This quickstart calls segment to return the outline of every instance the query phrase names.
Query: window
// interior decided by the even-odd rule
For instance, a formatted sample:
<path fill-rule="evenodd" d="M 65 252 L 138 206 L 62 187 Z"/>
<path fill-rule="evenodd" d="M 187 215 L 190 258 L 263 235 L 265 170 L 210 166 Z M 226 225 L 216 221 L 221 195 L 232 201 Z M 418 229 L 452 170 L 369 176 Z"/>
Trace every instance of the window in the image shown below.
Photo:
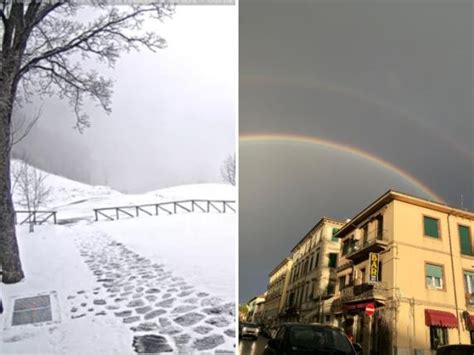
<path fill-rule="evenodd" d="M 439 238 L 440 237 L 439 228 L 439 220 L 431 217 L 424 216 L 424 235 L 427 236 L 435 238 Z"/>
<path fill-rule="evenodd" d="M 330 281 L 327 286 L 327 294 L 330 295 L 334 294 L 335 288 L 335 283 L 334 281 Z"/>
<path fill-rule="evenodd" d="M 337 253 L 330 253 L 329 256 L 329 261 L 328 265 L 331 269 L 332 268 L 336 267 L 337 263 Z"/>
<path fill-rule="evenodd" d="M 460 240 L 461 254 L 466 255 L 472 255 L 472 246 L 471 241 L 470 228 L 466 226 L 460 225 L 458 227 Z"/>
<path fill-rule="evenodd" d="M 289 295 L 288 301 L 288 305 L 291 306 L 294 304 L 295 293 L 293 292 L 292 291 Z"/>
<path fill-rule="evenodd" d="M 449 344 L 448 337 L 448 333 L 447 328 L 438 327 L 430 326 L 430 341 L 431 349 L 434 350 L 443 345 L 447 345 Z"/>
<path fill-rule="evenodd" d="M 442 289 L 443 287 L 443 270 L 442 266 L 435 265 L 431 264 L 427 264 L 425 265 L 426 275 L 426 283 L 427 287 L 431 288 Z"/>
<path fill-rule="evenodd" d="M 339 278 L 339 290 L 341 290 L 345 288 L 345 276 L 343 276 Z"/>
<path fill-rule="evenodd" d="M 338 228 L 333 228 L 332 231 L 332 241 L 338 241 L 339 238 L 338 238 L 334 236 L 339 230 Z"/>
<path fill-rule="evenodd" d="M 378 215 L 376 218 L 377 224 L 377 234 L 376 239 L 378 240 L 382 240 L 383 238 L 383 217 L 382 215 Z"/>
<path fill-rule="evenodd" d="M 363 236 L 362 241 L 363 245 L 366 245 L 368 241 L 368 225 L 365 225 L 363 228 Z"/>
<path fill-rule="evenodd" d="M 348 239 L 343 242 L 342 255 L 346 255 L 349 251 L 351 241 Z"/>
<path fill-rule="evenodd" d="M 319 264 L 319 249 L 316 254 L 315 262 L 315 266 L 316 268 Z"/>
<path fill-rule="evenodd" d="M 474 305 L 474 273 L 472 272 L 464 272 L 464 278 L 466 294 L 466 299 L 468 304 L 470 305 Z"/>
<path fill-rule="evenodd" d="M 282 343 L 283 343 L 285 336 L 285 327 L 281 327 L 278 331 L 275 337 L 275 339 L 277 339 Z"/>
<path fill-rule="evenodd" d="M 361 268 L 363 269 L 360 269 L 360 277 L 361 283 L 365 283 L 367 282 L 366 277 L 365 268 Z"/>

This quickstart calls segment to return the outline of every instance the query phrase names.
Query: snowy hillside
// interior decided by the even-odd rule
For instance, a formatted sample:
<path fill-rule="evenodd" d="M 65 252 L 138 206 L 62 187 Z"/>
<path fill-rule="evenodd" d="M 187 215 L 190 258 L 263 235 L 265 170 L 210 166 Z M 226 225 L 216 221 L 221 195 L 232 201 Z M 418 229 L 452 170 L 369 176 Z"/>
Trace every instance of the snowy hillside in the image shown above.
<path fill-rule="evenodd" d="M 3 353 L 129 353 L 143 349 L 151 352 L 172 351 L 188 352 L 197 351 L 235 351 L 235 295 L 237 239 L 236 231 L 237 218 L 235 213 L 190 213 L 165 216 L 148 216 L 126 220 L 94 222 L 92 208 L 131 205 L 188 199 L 215 199 L 236 200 L 236 189 L 230 185 L 212 184 L 179 186 L 137 195 L 122 194 L 107 187 L 89 186 L 51 174 L 46 181 L 52 189 L 51 197 L 44 208 L 58 210 L 58 218 L 73 222 L 63 225 L 38 225 L 34 234 L 30 234 L 26 226 L 17 227 L 20 251 L 26 276 L 22 282 L 12 285 L 0 285 L 0 290 L 6 310 L 0 317 L 0 347 Z M 12 325 L 14 300 L 39 295 L 50 295 L 52 319 L 34 324 Z M 18 202 L 18 190 L 14 198 Z"/>

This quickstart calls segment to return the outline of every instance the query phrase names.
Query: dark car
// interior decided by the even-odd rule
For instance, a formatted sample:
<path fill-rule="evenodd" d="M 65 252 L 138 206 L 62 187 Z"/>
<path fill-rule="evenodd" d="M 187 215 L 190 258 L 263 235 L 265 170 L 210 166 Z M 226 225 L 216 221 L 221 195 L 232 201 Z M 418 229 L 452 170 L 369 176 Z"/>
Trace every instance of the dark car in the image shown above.
<path fill-rule="evenodd" d="M 343 355 L 356 355 L 357 353 L 350 341 L 341 329 L 332 326 L 317 324 L 310 324 L 288 323 L 280 326 L 275 335 L 268 343 L 262 355 L 305 355 L 320 354 Z"/>
<path fill-rule="evenodd" d="M 468 345 L 458 344 L 456 345 L 452 345 L 442 346 L 437 349 L 436 354 L 437 355 L 474 355 L 474 345 Z"/>

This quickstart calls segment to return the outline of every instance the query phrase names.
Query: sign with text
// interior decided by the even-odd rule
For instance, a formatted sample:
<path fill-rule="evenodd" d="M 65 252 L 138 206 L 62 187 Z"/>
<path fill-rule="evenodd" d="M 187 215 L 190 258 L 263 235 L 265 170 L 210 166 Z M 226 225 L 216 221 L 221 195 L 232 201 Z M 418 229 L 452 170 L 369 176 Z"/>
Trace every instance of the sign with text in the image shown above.
<path fill-rule="evenodd" d="M 368 282 L 371 283 L 377 283 L 379 279 L 379 254 L 377 253 L 369 253 L 369 263 L 368 270 L 369 268 Z"/>

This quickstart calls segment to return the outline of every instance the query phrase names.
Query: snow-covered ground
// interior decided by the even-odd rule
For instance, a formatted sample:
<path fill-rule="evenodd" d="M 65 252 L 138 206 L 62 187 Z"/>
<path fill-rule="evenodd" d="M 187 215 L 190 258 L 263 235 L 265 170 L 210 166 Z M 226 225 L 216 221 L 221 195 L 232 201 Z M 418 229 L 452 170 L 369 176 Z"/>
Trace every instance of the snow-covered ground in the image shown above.
<path fill-rule="evenodd" d="M 26 226 L 18 226 L 18 240 L 26 278 L 22 282 L 12 285 L 0 284 L 0 290 L 6 310 L 0 317 L 0 353 L 131 353 L 135 350 L 161 352 L 169 351 L 198 352 L 235 351 L 235 338 L 236 222 L 236 214 L 196 213 L 143 217 L 117 221 L 93 222 L 93 208 L 130 205 L 187 199 L 212 199 L 235 200 L 236 192 L 232 186 L 215 184 L 181 186 L 137 195 L 125 195 L 106 187 L 95 187 L 82 184 L 51 174 L 46 181 L 52 188 L 51 198 L 44 208 L 58 210 L 58 220 L 69 219 L 75 222 L 62 225 L 38 225 L 32 235 Z M 51 294 L 52 321 L 32 325 L 12 325 L 13 302 L 16 298 L 33 296 Z"/>

